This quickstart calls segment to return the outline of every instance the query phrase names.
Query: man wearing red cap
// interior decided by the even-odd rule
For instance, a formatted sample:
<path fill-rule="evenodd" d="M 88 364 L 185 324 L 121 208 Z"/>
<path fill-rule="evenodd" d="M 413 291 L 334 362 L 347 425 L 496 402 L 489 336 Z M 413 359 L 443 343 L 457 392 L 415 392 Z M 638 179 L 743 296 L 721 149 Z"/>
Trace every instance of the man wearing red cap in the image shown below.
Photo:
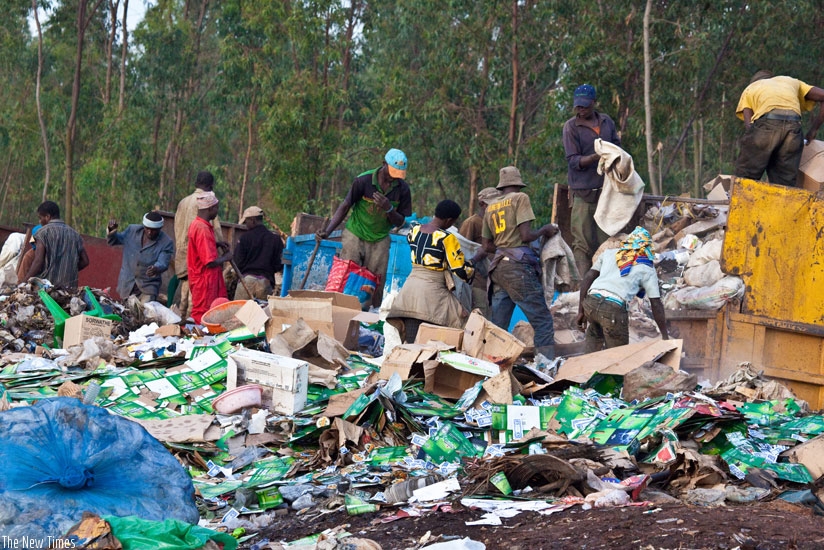
<path fill-rule="evenodd" d="M 344 260 L 350 260 L 366 268 L 378 277 L 377 287 L 372 297 L 372 306 L 380 307 L 391 243 L 389 233 L 393 227 L 400 227 L 411 213 L 411 194 L 409 186 L 404 180 L 408 164 L 406 155 L 398 149 L 390 149 L 385 156 L 384 161 L 380 167 L 360 174 L 354 181 L 344 201 L 340 204 L 328 225 L 316 233 L 317 239 L 324 239 L 337 228 L 351 209 L 352 213 L 343 231 L 340 257 Z"/>
<path fill-rule="evenodd" d="M 215 236 L 215 231 L 211 222 L 217 217 L 219 201 L 211 190 L 197 196 L 198 215 L 189 227 L 188 236 L 187 268 L 192 297 L 192 310 L 191 315 L 195 322 L 199 324 L 204 313 L 210 308 L 213 301 L 219 297 L 227 298 L 227 292 L 222 273 L 222 265 L 231 259 L 231 252 L 225 243 L 217 244 Z M 225 252 L 222 256 L 218 256 L 218 246 Z"/>
<path fill-rule="evenodd" d="M 586 273 L 592 265 L 592 257 L 600 245 L 608 238 L 593 220 L 603 185 L 604 177 L 596 172 L 600 157 L 594 150 L 594 141 L 599 138 L 620 146 L 620 137 L 613 121 L 608 115 L 595 111 L 596 89 L 587 83 L 577 87 L 574 93 L 574 106 L 575 116 L 568 120 L 563 127 L 563 143 L 568 164 L 568 181 L 570 197 L 572 204 L 570 227 L 573 239 L 571 245 L 580 276 Z"/>

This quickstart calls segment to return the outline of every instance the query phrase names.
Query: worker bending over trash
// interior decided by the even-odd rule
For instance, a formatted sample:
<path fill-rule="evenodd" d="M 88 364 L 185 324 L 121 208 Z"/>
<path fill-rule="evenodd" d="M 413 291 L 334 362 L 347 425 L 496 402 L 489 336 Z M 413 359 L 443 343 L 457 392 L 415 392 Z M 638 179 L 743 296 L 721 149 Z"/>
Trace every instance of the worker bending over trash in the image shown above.
<path fill-rule="evenodd" d="M 237 286 L 234 296 L 234 300 L 255 299 L 265 300 L 272 294 L 275 286 L 275 274 L 282 271 L 282 262 L 283 242 L 280 237 L 268 229 L 263 222 L 264 212 L 259 206 L 250 206 L 243 213 L 239 223 L 247 226 L 247 231 L 242 234 L 234 251 L 234 258 L 235 264 L 240 271 L 239 275 L 242 279 Z"/>
<path fill-rule="evenodd" d="M 421 321 L 456 328 L 464 328 L 469 313 L 450 290 L 452 273 L 470 284 L 475 271 L 466 261 L 457 237 L 447 231 L 461 215 L 461 207 L 452 200 L 443 200 L 436 206 L 434 218 L 426 224 L 413 223 L 407 237 L 411 249 L 412 271 L 394 301 L 387 318 L 400 320 L 402 327 L 398 327 L 406 342 L 414 342 Z"/>
<path fill-rule="evenodd" d="M 33 236 L 35 247 L 34 258 L 26 275 L 27 280 L 33 277 L 49 280 L 55 287 L 61 287 L 70 289 L 78 286 L 79 272 L 86 268 L 90 262 L 81 237 L 79 233 L 65 223 L 60 217 L 59 206 L 52 201 L 45 201 L 37 207 L 37 214 L 42 228 Z"/>
<path fill-rule="evenodd" d="M 377 285 L 372 297 L 372 306 L 380 307 L 387 270 L 391 240 L 389 234 L 391 229 L 402 226 L 406 217 L 411 215 L 411 191 L 405 179 L 408 164 L 406 155 L 398 149 L 389 149 L 380 167 L 365 172 L 356 177 L 349 191 L 326 227 L 316 231 L 316 239 L 326 239 L 344 219 L 351 209 L 352 213 L 348 220 L 342 233 L 340 259 L 353 261 L 378 276 Z"/>
<path fill-rule="evenodd" d="M 668 339 L 663 305 L 661 301 L 656 270 L 653 266 L 652 240 L 648 231 L 638 226 L 622 243 L 619 249 L 606 249 L 597 259 L 582 281 L 577 322 L 586 335 L 585 348 L 586 354 L 610 348 L 629 344 L 629 330 L 628 305 L 634 296 L 649 298 L 654 319 L 664 340 Z"/>

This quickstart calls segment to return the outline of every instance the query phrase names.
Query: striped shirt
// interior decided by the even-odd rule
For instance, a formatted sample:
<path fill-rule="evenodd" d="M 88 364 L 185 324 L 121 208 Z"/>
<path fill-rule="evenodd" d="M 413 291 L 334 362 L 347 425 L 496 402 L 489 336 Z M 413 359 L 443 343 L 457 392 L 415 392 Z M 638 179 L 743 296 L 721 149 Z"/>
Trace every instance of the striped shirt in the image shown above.
<path fill-rule="evenodd" d="M 34 237 L 36 245 L 43 245 L 45 249 L 45 259 L 44 270 L 37 277 L 49 280 L 55 287 L 76 288 L 78 284 L 78 265 L 81 253 L 84 249 L 83 241 L 79 233 L 70 227 L 61 219 L 53 219 L 38 231 Z"/>

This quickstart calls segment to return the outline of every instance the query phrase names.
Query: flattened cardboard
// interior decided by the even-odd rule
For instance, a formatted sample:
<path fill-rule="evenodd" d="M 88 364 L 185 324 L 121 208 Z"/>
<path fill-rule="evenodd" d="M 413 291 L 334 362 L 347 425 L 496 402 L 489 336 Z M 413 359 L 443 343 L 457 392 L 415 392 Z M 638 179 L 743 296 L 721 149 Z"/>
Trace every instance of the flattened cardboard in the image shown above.
<path fill-rule="evenodd" d="M 594 373 L 617 375 L 622 376 L 649 361 L 655 361 L 671 366 L 674 370 L 679 370 L 683 340 L 678 339 L 646 341 L 608 349 L 593 353 L 569 358 L 561 366 L 556 377 L 555 383 L 564 382 L 570 382 L 576 384 L 584 384 Z"/>
<path fill-rule="evenodd" d="M 729 200 L 729 193 L 735 176 L 720 174 L 702 186 L 707 193 L 708 191 L 707 199 L 714 200 Z"/>
<path fill-rule="evenodd" d="M 161 326 L 155 331 L 155 335 L 162 337 L 173 336 L 181 336 L 181 326 L 174 324 L 171 325 L 165 325 Z"/>
<path fill-rule="evenodd" d="M 73 346 L 82 344 L 85 340 L 99 336 L 106 338 L 110 338 L 113 322 L 110 320 L 82 314 L 71 317 L 65 321 L 65 325 L 63 343 L 63 348 L 66 349 Z"/>
<path fill-rule="evenodd" d="M 322 415 L 330 418 L 342 416 L 349 408 L 361 395 L 370 393 L 375 389 L 375 384 L 369 384 L 361 388 L 344 393 L 331 395 L 327 406 Z"/>
<path fill-rule="evenodd" d="M 471 356 L 493 362 L 502 367 L 510 367 L 526 348 L 525 344 L 506 331 L 493 324 L 477 312 L 473 312 L 470 316 L 465 327 L 461 351 Z"/>
<path fill-rule="evenodd" d="M 217 440 L 220 436 L 208 438 L 207 431 L 215 416 L 202 414 L 200 415 L 188 415 L 163 419 L 131 419 L 140 424 L 157 440 L 170 443 L 193 443 Z"/>
<path fill-rule="evenodd" d="M 461 349 L 465 330 L 425 323 L 421 323 L 415 341 L 416 344 L 425 344 L 431 341 L 443 342 L 457 349 Z"/>
<path fill-rule="evenodd" d="M 815 480 L 824 475 L 824 436 L 820 435 L 790 449 L 781 454 L 786 456 L 790 462 L 804 465 Z"/>
<path fill-rule="evenodd" d="M 512 370 L 507 370 L 487 380 L 483 384 L 483 388 L 490 403 L 509 404 L 513 403 L 513 396 L 521 392 L 522 386 L 515 377 Z"/>
<path fill-rule="evenodd" d="M 423 370 L 425 379 L 424 388 L 425 391 L 449 399 L 460 399 L 466 390 L 485 378 L 485 377 L 473 374 L 456 369 L 444 363 L 434 360 L 425 360 L 423 363 Z"/>
<path fill-rule="evenodd" d="M 253 300 L 248 300 L 233 316 L 246 326 L 253 335 L 258 335 L 263 329 L 270 316 L 267 309 L 262 308 Z"/>

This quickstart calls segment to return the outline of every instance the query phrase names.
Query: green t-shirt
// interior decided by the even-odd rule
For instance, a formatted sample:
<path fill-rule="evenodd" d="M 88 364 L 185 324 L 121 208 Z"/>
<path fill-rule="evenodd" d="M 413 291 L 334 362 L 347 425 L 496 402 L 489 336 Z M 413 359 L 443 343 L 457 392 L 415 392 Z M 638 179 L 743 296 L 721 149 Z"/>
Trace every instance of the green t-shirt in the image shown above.
<path fill-rule="evenodd" d="M 346 228 L 361 240 L 368 242 L 377 242 L 387 237 L 393 226 L 389 220 L 386 211 L 374 204 L 373 193 L 380 190 L 379 184 L 377 180 L 377 168 L 363 173 L 355 179 L 347 197 L 351 206 L 349 218 L 346 224 Z M 404 180 L 396 179 L 390 189 L 384 194 L 397 211 L 405 217 L 411 215 L 411 195 L 408 184 Z"/>

